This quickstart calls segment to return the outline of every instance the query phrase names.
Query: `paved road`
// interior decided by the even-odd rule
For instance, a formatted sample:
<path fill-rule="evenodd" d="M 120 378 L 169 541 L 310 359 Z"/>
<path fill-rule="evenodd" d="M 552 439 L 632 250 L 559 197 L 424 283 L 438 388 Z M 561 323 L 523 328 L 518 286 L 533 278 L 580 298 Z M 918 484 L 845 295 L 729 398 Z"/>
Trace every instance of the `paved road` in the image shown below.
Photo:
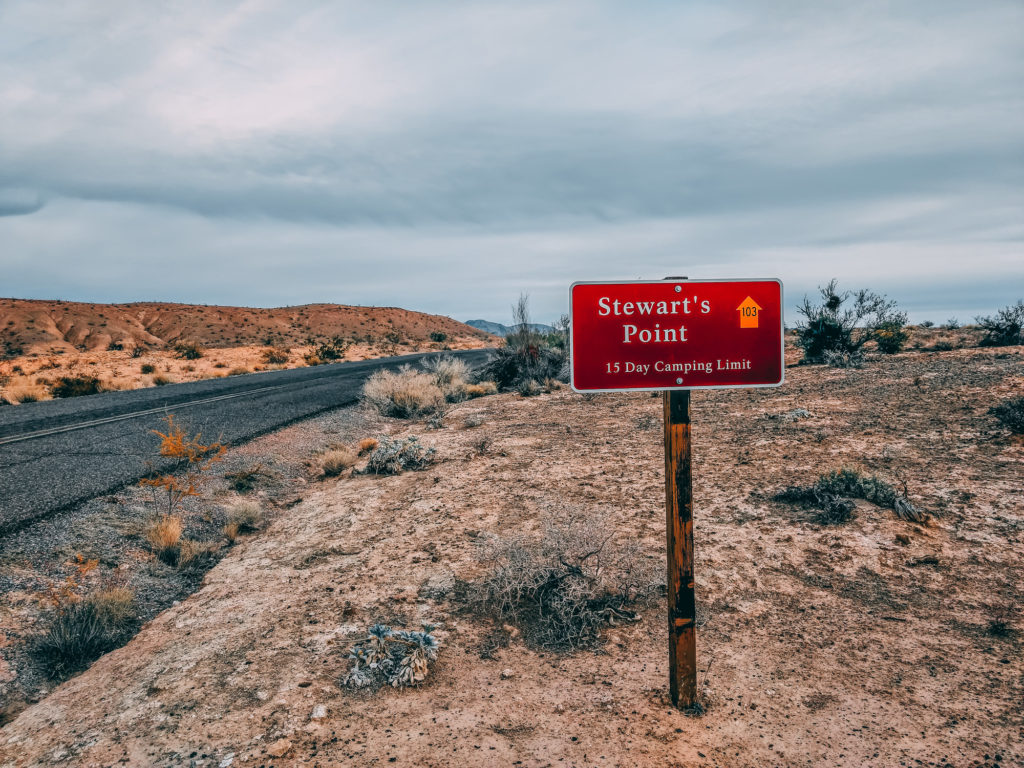
<path fill-rule="evenodd" d="M 0 533 L 10 531 L 30 521 L 135 482 L 147 472 L 146 461 L 153 458 L 155 443 L 150 430 L 161 426 L 165 415 L 172 412 L 205 437 L 218 437 L 235 445 L 314 414 L 355 403 L 364 379 L 377 369 L 418 361 L 428 355 L 420 354 L 406 356 L 278 371 L 0 408 Z M 454 353 L 472 365 L 482 363 L 487 353 L 484 349 Z"/>

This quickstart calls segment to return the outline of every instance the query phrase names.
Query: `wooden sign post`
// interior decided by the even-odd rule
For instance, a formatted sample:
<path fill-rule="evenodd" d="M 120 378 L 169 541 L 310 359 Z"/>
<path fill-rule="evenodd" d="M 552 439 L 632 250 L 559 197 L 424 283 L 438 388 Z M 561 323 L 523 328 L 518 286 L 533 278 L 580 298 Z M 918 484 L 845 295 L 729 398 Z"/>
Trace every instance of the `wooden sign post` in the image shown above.
<path fill-rule="evenodd" d="M 572 388 L 579 392 L 663 391 L 665 462 L 669 660 L 669 690 L 674 706 L 690 708 L 697 702 L 696 617 L 694 562 L 690 389 L 780 386 L 784 379 L 783 350 L 782 283 L 776 280 L 720 281 L 691 281 L 684 278 L 670 278 L 663 281 L 573 283 L 570 289 L 570 366 Z"/>
<path fill-rule="evenodd" d="M 696 664 L 696 603 L 695 599 L 690 401 L 690 391 L 667 391 L 663 394 L 664 414 L 667 559 L 667 582 L 669 650 L 669 687 L 672 703 L 681 708 L 693 707 L 697 695 Z"/>

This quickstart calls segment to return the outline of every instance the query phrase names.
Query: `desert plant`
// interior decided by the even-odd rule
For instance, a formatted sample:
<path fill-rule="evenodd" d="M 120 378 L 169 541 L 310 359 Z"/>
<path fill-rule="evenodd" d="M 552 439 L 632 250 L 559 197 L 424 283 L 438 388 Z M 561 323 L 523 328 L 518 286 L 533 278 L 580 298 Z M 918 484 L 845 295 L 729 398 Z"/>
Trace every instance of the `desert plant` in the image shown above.
<path fill-rule="evenodd" d="M 407 469 L 414 470 L 421 469 L 429 465 L 434 459 L 436 451 L 431 447 L 427 447 L 420 443 L 417 437 L 411 436 L 401 440 L 385 436 L 380 438 L 379 443 L 370 456 L 365 472 L 371 474 L 398 474 Z"/>
<path fill-rule="evenodd" d="M 151 488 L 155 504 L 162 492 L 163 498 L 161 505 L 165 516 L 171 516 L 185 498 L 199 495 L 197 488 L 203 473 L 215 463 L 223 459 L 228 446 L 220 442 L 203 444 L 201 432 L 190 437 L 181 425 L 175 422 L 173 414 L 169 414 L 164 420 L 167 426 L 167 432 L 151 431 L 161 438 L 158 456 L 166 460 L 167 470 L 161 473 L 152 468 L 150 474 L 140 481 L 140 485 Z"/>
<path fill-rule="evenodd" d="M 237 367 L 230 369 L 227 375 L 230 376 L 245 375 L 251 373 L 250 369 L 243 367 Z"/>
<path fill-rule="evenodd" d="M 56 608 L 49 618 L 45 629 L 35 642 L 33 650 L 51 679 L 60 679 L 83 668 L 103 654 L 119 646 L 128 635 L 136 619 L 133 605 L 134 597 L 131 591 L 123 588 L 105 590 Z"/>
<path fill-rule="evenodd" d="M 989 413 L 997 418 L 1001 424 L 1015 434 L 1024 434 L 1024 396 L 1013 398 L 989 409 Z"/>
<path fill-rule="evenodd" d="M 63 376 L 50 386 L 50 395 L 55 398 L 67 398 L 97 394 L 101 391 L 100 381 L 97 377 L 84 375 L 76 376 Z"/>
<path fill-rule="evenodd" d="M 130 359 L 136 359 L 142 356 L 146 352 L 146 348 L 140 345 L 136 345 L 131 348 L 129 355 Z"/>
<path fill-rule="evenodd" d="M 39 390 L 30 388 L 15 388 L 8 391 L 7 397 L 10 402 L 16 404 L 27 404 L 37 402 L 42 398 L 42 394 Z"/>
<path fill-rule="evenodd" d="M 930 320 L 920 322 L 918 326 L 924 329 L 929 329 L 934 327 L 935 323 Z"/>
<path fill-rule="evenodd" d="M 265 364 L 284 364 L 288 363 L 290 355 L 290 350 L 278 347 L 271 346 L 263 350 L 262 357 Z"/>
<path fill-rule="evenodd" d="M 262 527 L 265 521 L 264 511 L 258 503 L 253 501 L 237 501 L 226 508 L 227 525 L 236 525 L 239 532 L 250 532 L 255 531 Z"/>
<path fill-rule="evenodd" d="M 344 339 L 339 336 L 312 344 L 313 347 L 304 357 L 309 365 L 315 365 L 324 362 L 340 360 L 344 359 L 345 354 L 351 346 L 352 342 Z M 311 362 L 312 358 L 318 362 Z"/>
<path fill-rule="evenodd" d="M 154 365 L 149 363 L 145 363 L 140 366 L 140 372 L 145 375 L 147 375 L 155 373 L 156 369 Z"/>
<path fill-rule="evenodd" d="M 172 383 L 170 378 L 161 374 L 153 377 L 152 382 L 155 386 L 164 386 Z"/>
<path fill-rule="evenodd" d="M 179 569 L 187 571 L 205 571 L 214 565 L 219 557 L 220 545 L 216 542 L 203 542 L 185 539 L 181 544 L 176 565 Z"/>
<path fill-rule="evenodd" d="M 946 330 L 956 330 L 960 328 L 960 324 L 959 320 L 955 317 L 950 317 L 942 327 Z"/>
<path fill-rule="evenodd" d="M 596 644 L 602 627 L 638 619 L 633 609 L 650 601 L 664 584 L 660 563 L 646 560 L 636 543 L 616 545 L 607 531 L 611 528 L 598 517 L 571 510 L 545 520 L 543 536 L 538 540 L 517 534 L 485 540 L 479 553 L 480 561 L 487 564 L 487 573 L 471 590 L 473 602 L 478 610 L 502 623 L 510 623 L 520 628 L 526 642 L 532 646 L 555 650 L 571 650 Z"/>
<path fill-rule="evenodd" d="M 842 523 L 852 519 L 854 510 L 850 499 L 861 498 L 879 506 L 891 509 L 901 518 L 913 522 L 927 522 L 928 515 L 914 506 L 909 500 L 905 489 L 901 494 L 895 487 L 874 475 L 868 476 L 851 469 L 842 469 L 821 475 L 815 483 L 809 486 L 790 486 L 774 494 L 777 500 L 813 507 L 819 510 L 818 520 L 824 524 Z"/>
<path fill-rule="evenodd" d="M 875 337 L 878 351 L 884 354 L 895 354 L 902 350 L 909 336 L 903 324 L 897 319 L 881 323 L 876 330 Z M 932 327 L 928 325 L 923 327 Z"/>
<path fill-rule="evenodd" d="M 385 684 L 395 687 L 413 687 L 425 680 L 438 656 L 439 644 L 433 633 L 433 627 L 425 625 L 422 631 L 395 630 L 384 624 L 374 624 L 365 637 L 350 646 L 348 657 L 353 664 L 342 680 L 343 685 L 354 688 L 378 688 Z"/>
<path fill-rule="evenodd" d="M 234 523 L 228 523 L 223 526 L 222 531 L 229 544 L 234 544 L 237 540 L 240 534 L 240 530 L 238 525 Z"/>
<path fill-rule="evenodd" d="M 469 371 L 468 365 L 462 360 L 449 355 L 443 355 L 427 359 L 423 363 L 424 370 L 433 378 L 434 382 L 444 395 L 447 402 L 460 402 L 468 398 L 467 390 L 468 386 L 466 381 Z"/>
<path fill-rule="evenodd" d="M 443 332 L 438 331 L 434 331 L 430 333 L 430 338 L 432 342 L 441 343 L 447 340 L 447 334 Z"/>
<path fill-rule="evenodd" d="M 260 462 L 246 469 L 242 469 L 236 472 L 230 473 L 226 473 L 224 476 L 230 488 L 239 493 L 246 493 L 253 490 L 260 478 L 269 475 Z"/>
<path fill-rule="evenodd" d="M 534 379 L 524 379 L 517 384 L 516 391 L 523 397 L 532 397 L 541 394 L 542 388 L 540 384 Z"/>
<path fill-rule="evenodd" d="M 338 445 L 331 448 L 323 453 L 320 458 L 321 469 L 324 476 L 331 477 L 338 476 L 355 464 L 359 457 L 359 454 L 357 450 L 348 446 Z"/>
<path fill-rule="evenodd" d="M 977 317 L 976 321 L 986 333 L 980 342 L 980 346 L 1008 346 L 1024 344 L 1024 300 L 1018 300 L 1016 304 L 1000 309 L 994 316 Z"/>
<path fill-rule="evenodd" d="M 196 342 L 184 341 L 175 345 L 174 350 L 177 357 L 182 359 L 191 360 L 200 359 L 204 354 L 205 350 Z"/>
<path fill-rule="evenodd" d="M 145 531 L 145 537 L 157 558 L 168 565 L 176 565 L 179 559 L 183 522 L 181 516 L 165 514 L 150 521 Z"/>
<path fill-rule="evenodd" d="M 465 389 L 465 394 L 467 399 L 472 399 L 490 394 L 496 393 L 497 389 L 493 382 L 483 382 L 476 384 L 468 384 Z"/>
<path fill-rule="evenodd" d="M 899 311 L 895 302 L 866 290 L 839 293 L 837 289 L 837 281 L 833 280 L 819 289 L 821 304 L 814 304 L 806 295 L 799 311 L 805 318 L 796 328 L 798 341 L 804 353 L 803 361 L 809 363 L 823 363 L 827 352 L 842 353 L 851 357 L 871 340 L 888 339 L 889 350 L 897 343 L 901 349 L 906 337 L 902 330 L 907 322 L 906 314 Z M 880 332 L 888 335 L 880 337 Z"/>
<path fill-rule="evenodd" d="M 546 334 L 536 331 L 530 319 L 528 296 L 522 295 L 513 307 L 513 331 L 506 336 L 502 344 L 481 369 L 481 378 L 491 380 L 501 389 L 512 389 L 529 380 L 542 381 L 548 378 L 566 380 L 567 349 L 561 332 Z"/>
<path fill-rule="evenodd" d="M 433 376 L 427 372 L 415 370 L 406 364 L 397 371 L 380 370 L 371 375 L 363 385 L 363 400 L 383 415 L 399 418 L 413 418 L 427 416 L 444 410 L 446 406 L 446 397 Z"/>
<path fill-rule="evenodd" d="M 379 444 L 375 438 L 362 438 L 358 444 L 358 452 L 360 456 L 364 455 L 374 450 Z"/>
<path fill-rule="evenodd" d="M 484 419 L 482 415 L 477 413 L 467 415 L 464 421 L 464 426 L 468 429 L 479 427 L 484 423 Z"/>

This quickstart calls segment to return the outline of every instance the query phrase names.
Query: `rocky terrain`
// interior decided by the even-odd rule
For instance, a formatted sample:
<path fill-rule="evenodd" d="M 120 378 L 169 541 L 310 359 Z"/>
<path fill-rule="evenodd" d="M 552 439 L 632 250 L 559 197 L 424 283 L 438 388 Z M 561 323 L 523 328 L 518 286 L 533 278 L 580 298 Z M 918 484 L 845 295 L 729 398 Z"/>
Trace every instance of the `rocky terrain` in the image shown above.
<path fill-rule="evenodd" d="M 295 500 L 272 505 L 270 524 L 232 547 L 190 596 L 148 620 L 133 640 L 60 685 L 0 729 L 0 766 L 258 766 L 275 765 L 538 766 L 1007 766 L 1024 764 L 1024 671 L 1020 609 L 1024 595 L 1024 442 L 1000 427 L 988 409 L 1024 389 L 1024 358 L 1019 347 L 906 353 L 870 360 L 864 369 L 792 366 L 781 389 L 701 392 L 693 396 L 696 561 L 702 713 L 681 714 L 668 703 L 663 597 L 639 612 L 639 620 L 606 628 L 597 647 L 568 654 L 528 646 L 516 626 L 499 627 L 466 604 L 465 585 L 477 582 L 489 569 L 483 546 L 495 536 L 540 535 L 544 520 L 577 513 L 591 514 L 615 541 L 637 543 L 644 561 L 660 566 L 664 556 L 661 401 L 646 394 L 586 396 L 557 388 L 533 398 L 503 393 L 458 404 L 439 425 L 338 414 L 286 429 L 243 447 L 246 461 L 275 462 L 314 442 L 352 442 L 368 435 L 415 435 L 438 452 L 433 465 L 391 477 L 351 473 L 327 480 L 311 470 L 288 487 Z M 354 691 L 343 685 L 351 643 L 376 622 L 416 629 L 425 622 L 438 626 L 440 655 L 428 678 L 415 688 Z M 929 516 L 918 524 L 860 498 L 849 520 L 825 522 L 813 510 L 774 498 L 778 491 L 845 467 L 888 480 Z M 130 535 L 117 556 L 125 561 L 152 558 Z"/>

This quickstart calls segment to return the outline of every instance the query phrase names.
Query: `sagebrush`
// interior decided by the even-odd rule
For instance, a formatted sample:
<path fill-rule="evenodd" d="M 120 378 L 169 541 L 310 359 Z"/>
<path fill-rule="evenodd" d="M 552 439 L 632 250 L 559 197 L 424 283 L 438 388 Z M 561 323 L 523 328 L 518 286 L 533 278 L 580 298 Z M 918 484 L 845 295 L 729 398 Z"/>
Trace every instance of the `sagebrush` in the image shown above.
<path fill-rule="evenodd" d="M 592 646 L 599 642 L 601 628 L 638 619 L 635 609 L 650 602 L 665 586 L 660 559 L 646 558 L 636 543 L 617 544 L 608 531 L 612 528 L 598 516 L 577 511 L 563 512 L 557 517 L 551 516 L 545 521 L 540 537 L 517 534 L 490 538 L 483 543 L 479 552 L 480 561 L 488 566 L 486 574 L 474 587 L 471 600 L 479 611 L 499 622 L 512 624 L 521 630 L 524 640 L 534 647 L 563 651 Z"/>
<path fill-rule="evenodd" d="M 423 468 L 433 462 L 436 452 L 434 448 L 425 446 L 414 436 L 410 436 L 402 440 L 383 436 L 379 440 L 377 445 L 370 455 L 365 472 L 369 474 L 398 474 L 407 469 L 414 470 Z"/>
<path fill-rule="evenodd" d="M 824 524 L 834 524 L 848 521 L 853 518 L 854 506 L 850 500 L 859 498 L 892 510 L 901 518 L 909 521 L 922 523 L 928 521 L 928 515 L 911 503 L 905 491 L 901 492 L 884 480 L 874 475 L 865 475 L 853 469 L 842 469 L 822 475 L 814 484 L 807 486 L 788 486 L 774 495 L 777 500 L 819 509 L 818 520 Z"/>
<path fill-rule="evenodd" d="M 905 327 L 908 320 L 906 313 L 900 311 L 895 302 L 867 290 L 852 292 L 840 292 L 835 279 L 819 289 L 821 303 L 813 303 L 806 295 L 798 311 L 805 317 L 797 326 L 797 337 L 804 354 L 804 361 L 810 363 L 842 364 L 846 367 L 855 367 L 863 347 L 871 341 L 875 341 L 880 352 L 891 353 L 900 351 L 907 338 Z"/>

